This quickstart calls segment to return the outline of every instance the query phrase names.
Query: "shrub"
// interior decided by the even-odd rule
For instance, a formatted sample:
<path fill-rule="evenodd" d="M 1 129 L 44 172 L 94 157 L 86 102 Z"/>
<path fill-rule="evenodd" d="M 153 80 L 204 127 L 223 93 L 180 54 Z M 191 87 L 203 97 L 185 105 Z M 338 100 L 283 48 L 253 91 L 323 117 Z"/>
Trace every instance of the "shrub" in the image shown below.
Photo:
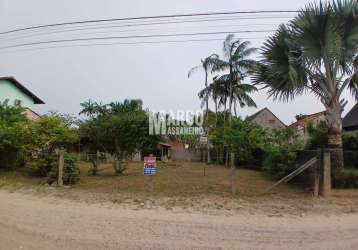
<path fill-rule="evenodd" d="M 271 148 L 273 149 L 268 150 L 265 152 L 265 156 L 263 162 L 263 170 L 275 177 L 280 178 L 285 176 L 295 170 L 296 166 L 296 153 L 292 151 L 285 149 L 275 148 Z"/>
<path fill-rule="evenodd" d="M 66 153 L 64 156 L 64 161 L 63 178 L 63 182 L 65 185 L 69 185 L 77 183 L 80 179 L 79 160 L 77 156 L 78 155 Z M 57 181 L 58 177 L 58 160 L 57 160 L 56 164 L 57 165 L 52 168 L 50 173 L 48 177 L 48 183 L 51 184 Z"/>
<path fill-rule="evenodd" d="M 342 137 L 343 146 L 344 150 L 347 150 L 358 151 L 358 134 L 343 134 Z"/>
<path fill-rule="evenodd" d="M 356 169 L 344 169 L 343 173 L 336 179 L 334 184 L 336 188 L 358 188 L 358 170 Z"/>
<path fill-rule="evenodd" d="M 240 164 L 244 164 L 251 165 L 250 163 L 257 163 L 255 156 L 259 155 L 262 148 L 266 141 L 267 136 L 267 132 L 263 128 L 256 124 L 248 121 L 244 121 L 239 118 L 232 118 L 231 125 L 224 126 L 215 128 L 210 135 L 210 142 L 217 148 L 222 149 L 223 154 L 227 146 L 229 146 L 236 156 Z"/>
<path fill-rule="evenodd" d="M 30 169 L 34 175 L 41 177 L 47 177 L 52 170 L 53 169 L 57 167 L 58 163 L 58 158 L 59 157 L 54 154 L 36 154 L 38 155 L 32 157 L 31 161 L 27 163 L 26 167 Z"/>
<path fill-rule="evenodd" d="M 328 127 L 326 122 L 322 121 L 317 125 L 309 124 L 308 128 L 309 138 L 306 145 L 306 149 L 314 150 L 320 148 L 327 148 L 328 146 Z"/>
<path fill-rule="evenodd" d="M 270 135 L 269 139 L 264 148 L 263 170 L 272 175 L 278 178 L 286 175 L 293 171 L 296 167 L 297 153 L 295 152 L 303 147 L 303 143 L 299 140 L 297 135 L 294 130 L 288 128 L 288 129 L 273 130 Z"/>
<path fill-rule="evenodd" d="M 57 114 L 52 114 L 47 116 L 42 117 L 38 120 L 29 122 L 26 131 L 26 141 L 27 141 L 25 149 L 26 154 L 26 158 L 28 162 L 27 166 L 33 170 L 34 174 L 44 177 L 47 177 L 53 168 L 57 165 L 58 157 L 55 150 L 60 148 L 69 150 L 78 138 L 76 129 L 71 128 L 67 121 L 61 116 Z"/>
<path fill-rule="evenodd" d="M 350 168 L 358 168 L 358 151 L 348 151 L 344 150 L 343 155 L 344 157 L 344 161 L 345 167 Z"/>
<path fill-rule="evenodd" d="M 6 101 L 1 103 L 0 104 L 0 168 L 12 168 L 21 165 L 22 161 L 24 143 L 24 134 L 27 121 L 25 116 L 23 114 L 23 109 L 18 106 L 9 106 Z"/>

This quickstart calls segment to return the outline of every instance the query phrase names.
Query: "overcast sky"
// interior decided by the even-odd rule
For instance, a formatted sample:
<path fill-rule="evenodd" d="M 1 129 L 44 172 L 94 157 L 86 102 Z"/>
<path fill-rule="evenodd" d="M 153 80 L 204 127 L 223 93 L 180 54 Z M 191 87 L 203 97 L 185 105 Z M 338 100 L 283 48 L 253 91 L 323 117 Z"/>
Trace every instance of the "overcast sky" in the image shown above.
<path fill-rule="evenodd" d="M 47 103 L 36 110 L 42 113 L 52 109 L 67 113 L 77 114 L 80 108 L 79 103 L 90 98 L 105 103 L 112 101 L 122 101 L 126 98 L 141 98 L 144 102 L 144 106 L 156 110 L 197 109 L 201 106 L 196 94 L 203 87 L 204 75 L 199 73 L 188 80 L 187 73 L 190 68 L 200 63 L 200 59 L 213 53 L 222 53 L 222 41 L 146 44 L 120 44 L 108 46 L 89 46 L 69 47 L 35 50 L 24 50 L 24 48 L 13 49 L 0 52 L 0 76 L 14 76 Z M 143 16 L 222 11 L 298 9 L 304 6 L 308 1 L 304 0 L 253 0 L 249 1 L 233 0 L 182 0 L 178 1 L 162 0 L 133 0 L 129 1 L 107 0 L 63 0 L 59 1 L 39 0 L 0 0 L 0 32 L 26 26 L 85 20 Z M 147 26 L 89 31 L 70 33 L 60 33 L 36 37 L 22 37 L 30 34 L 29 32 L 0 38 L 1 46 L 18 43 L 58 39 L 98 36 L 111 36 L 206 32 L 218 31 L 265 30 L 275 30 L 279 23 L 289 21 L 291 14 L 281 14 L 281 18 L 263 19 L 251 14 L 252 19 L 241 19 L 226 21 Z M 323 110 L 321 103 L 312 95 L 301 96 L 288 103 L 279 103 L 268 100 L 264 90 L 253 96 L 258 105 L 258 109 L 246 108 L 239 110 L 239 114 L 244 117 L 253 113 L 262 108 L 267 107 L 288 124 L 294 121 L 294 116 L 300 113 L 307 114 Z M 236 34 L 236 37 L 251 41 L 254 47 L 259 47 L 270 33 Z M 189 37 L 157 39 L 133 39 L 128 42 L 166 40 L 185 40 Z M 225 34 L 193 38 L 197 39 L 207 39 L 220 38 L 224 39 Z M 355 104 L 353 100 L 347 93 L 345 96 L 349 101 L 346 112 Z M 26 49 L 43 48 L 47 46 L 26 47 Z"/>

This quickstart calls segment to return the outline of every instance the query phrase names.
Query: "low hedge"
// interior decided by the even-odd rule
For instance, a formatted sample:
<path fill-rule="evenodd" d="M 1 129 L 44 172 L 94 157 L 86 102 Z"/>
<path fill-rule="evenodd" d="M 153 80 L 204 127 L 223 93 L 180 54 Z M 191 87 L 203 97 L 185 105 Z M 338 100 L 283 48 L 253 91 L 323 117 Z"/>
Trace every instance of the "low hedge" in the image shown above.
<path fill-rule="evenodd" d="M 334 186 L 337 188 L 358 188 L 358 170 L 356 169 L 344 169 L 344 170 L 341 176 L 338 177 L 334 182 Z"/>

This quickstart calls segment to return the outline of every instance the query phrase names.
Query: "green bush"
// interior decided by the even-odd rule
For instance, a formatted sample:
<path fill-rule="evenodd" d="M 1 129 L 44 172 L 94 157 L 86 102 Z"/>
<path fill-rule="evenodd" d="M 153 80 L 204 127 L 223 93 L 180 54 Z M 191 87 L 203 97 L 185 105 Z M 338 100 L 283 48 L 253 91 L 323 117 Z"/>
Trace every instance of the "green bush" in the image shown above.
<path fill-rule="evenodd" d="M 8 169 L 16 167 L 23 165 L 23 150 L 25 142 L 24 141 L 24 135 L 27 121 L 25 116 L 23 114 L 23 109 L 18 106 L 9 106 L 6 100 L 5 102 L 0 102 L 0 168 L 4 169 Z"/>
<path fill-rule="evenodd" d="M 77 131 L 71 127 L 65 118 L 57 114 L 49 114 L 51 115 L 44 116 L 35 121 L 28 122 L 26 133 L 26 144 L 23 151 L 26 153 L 27 166 L 31 169 L 35 175 L 43 177 L 48 177 L 53 168 L 57 167 L 58 163 L 58 157 L 55 150 L 62 148 L 63 149 L 70 150 L 78 138 Z"/>
<path fill-rule="evenodd" d="M 306 145 L 306 149 L 310 150 L 314 150 L 320 148 L 327 148 L 328 146 L 328 127 L 326 122 L 322 121 L 317 125 L 309 124 L 308 126 L 309 140 L 308 140 Z"/>
<path fill-rule="evenodd" d="M 31 161 L 27 163 L 26 167 L 30 169 L 35 176 L 43 177 L 47 177 L 52 170 L 53 169 L 57 167 L 58 163 L 58 158 L 59 157 L 54 154 L 40 154 L 42 155 L 37 155 L 31 159 Z"/>
<path fill-rule="evenodd" d="M 221 149 L 221 152 L 224 153 L 227 147 L 231 148 L 232 152 L 234 152 L 236 157 L 236 162 L 238 161 L 241 165 L 245 164 L 249 165 L 257 160 L 254 155 L 260 151 L 263 147 L 267 140 L 267 131 L 255 123 L 244 121 L 240 118 L 232 118 L 231 125 L 224 126 L 213 129 L 210 135 L 210 141 L 217 149 Z"/>
<path fill-rule="evenodd" d="M 275 177 L 280 178 L 285 176 L 295 170 L 296 166 L 296 154 L 297 153 L 283 149 L 275 148 L 265 152 L 265 156 L 263 162 L 263 170 Z"/>
<path fill-rule="evenodd" d="M 296 169 L 296 165 L 297 155 L 296 151 L 302 149 L 304 144 L 300 141 L 298 136 L 294 130 L 287 128 L 288 129 L 273 130 L 270 134 L 270 136 L 264 148 L 263 170 L 273 176 L 279 178 L 284 176 Z"/>
<path fill-rule="evenodd" d="M 73 154 L 66 153 L 64 156 L 64 163 L 63 178 L 63 182 L 65 185 L 69 185 L 77 183 L 80 179 L 80 177 L 79 160 L 77 155 Z M 48 177 L 48 183 L 51 184 L 57 181 L 58 177 L 58 162 L 57 160 L 57 165 L 53 167 Z"/>
<path fill-rule="evenodd" d="M 353 134 L 347 133 L 349 134 L 343 134 L 342 137 L 343 146 L 344 150 L 358 151 L 358 134 Z"/>
<path fill-rule="evenodd" d="M 336 188 L 358 188 L 358 170 L 356 169 L 345 169 L 341 175 L 336 179 L 334 184 Z"/>
<path fill-rule="evenodd" d="M 358 169 L 358 151 L 348 151 L 344 150 L 343 154 L 344 158 L 344 161 L 345 167 L 350 168 L 354 168 Z"/>

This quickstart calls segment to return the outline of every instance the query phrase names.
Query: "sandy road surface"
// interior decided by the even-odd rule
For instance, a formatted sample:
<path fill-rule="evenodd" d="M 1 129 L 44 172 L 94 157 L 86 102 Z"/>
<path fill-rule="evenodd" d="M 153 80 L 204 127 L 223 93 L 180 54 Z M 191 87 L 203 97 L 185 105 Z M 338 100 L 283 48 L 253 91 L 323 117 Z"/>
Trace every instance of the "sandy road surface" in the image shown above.
<path fill-rule="evenodd" d="M 15 249 L 160 249 L 358 249 L 358 214 L 338 215 L 330 216 L 310 215 L 302 218 L 298 217 L 286 216 L 277 218 L 260 215 L 252 215 L 216 216 L 212 215 L 175 213 L 157 210 L 129 210 L 117 208 L 108 208 L 71 201 L 58 199 L 43 198 L 0 190 L 0 249 L 8 250 Z"/>

